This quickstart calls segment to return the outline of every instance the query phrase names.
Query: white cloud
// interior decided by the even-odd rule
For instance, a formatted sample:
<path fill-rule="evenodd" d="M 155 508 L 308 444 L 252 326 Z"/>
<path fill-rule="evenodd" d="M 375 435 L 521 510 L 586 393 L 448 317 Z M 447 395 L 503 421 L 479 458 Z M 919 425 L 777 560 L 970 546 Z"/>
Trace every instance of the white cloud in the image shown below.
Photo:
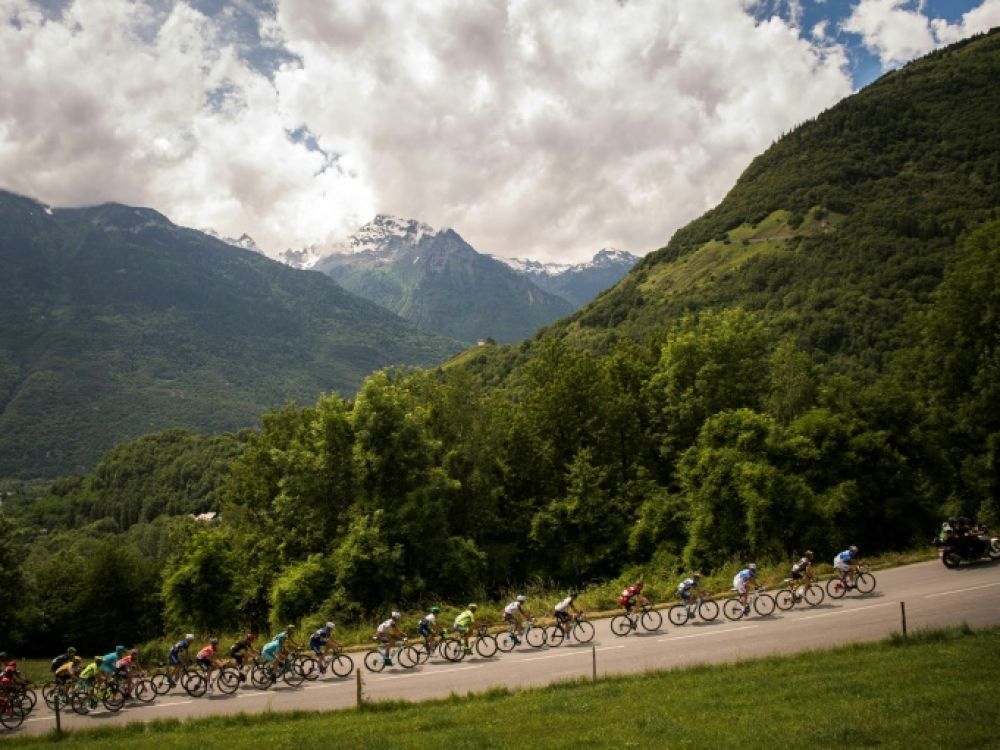
<path fill-rule="evenodd" d="M 924 3 L 907 0 L 860 0 L 843 26 L 844 30 L 861 36 L 864 46 L 878 55 L 883 67 L 895 67 L 940 46 L 957 41 L 978 32 L 983 32 L 1000 23 L 1000 0 L 985 0 L 976 8 L 964 14 L 960 23 L 952 24 L 943 19 L 931 19 L 924 13 Z"/>
<path fill-rule="evenodd" d="M 382 211 L 412 216 L 438 226 L 453 226 L 480 250 L 505 255 L 579 260 L 605 244 L 642 252 L 663 244 L 676 228 L 718 202 L 750 160 L 782 133 L 842 98 L 852 90 L 842 47 L 805 41 L 794 24 L 776 15 L 758 23 L 747 11 L 749 0 L 723 0 L 695 5 L 686 0 L 612 2 L 519 0 L 392 0 L 376 3 L 283 0 L 260 32 L 270 46 L 283 45 L 303 62 L 283 66 L 270 79 L 249 67 L 218 22 L 181 3 L 164 10 L 127 0 L 74 0 L 60 19 L 45 20 L 28 0 L 0 0 L 0 69 L 9 71 L 0 90 L 0 185 L 61 206 L 112 200 L 157 207 L 176 221 L 237 236 L 246 230 L 270 252 L 332 239 Z M 287 135 L 305 128 L 323 153 Z"/>

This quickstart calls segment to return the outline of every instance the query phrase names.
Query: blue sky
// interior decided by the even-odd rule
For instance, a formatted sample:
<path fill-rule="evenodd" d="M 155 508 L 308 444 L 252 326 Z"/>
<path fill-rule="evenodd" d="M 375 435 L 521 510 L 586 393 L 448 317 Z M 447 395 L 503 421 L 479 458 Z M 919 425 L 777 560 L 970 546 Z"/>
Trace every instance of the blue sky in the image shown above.
<path fill-rule="evenodd" d="M 750 161 L 778 138 L 892 68 L 944 45 L 1000 25 L 1000 0 L 340 0 L 0 0 L 0 187 L 64 206 L 114 201 L 157 208 L 178 223 L 238 237 L 246 231 L 270 255 L 297 248 L 329 249 L 379 212 L 415 218 L 438 228 L 451 226 L 484 253 L 543 260 L 580 262 L 607 245 L 642 254 L 663 245 L 675 230 L 718 203 Z"/>

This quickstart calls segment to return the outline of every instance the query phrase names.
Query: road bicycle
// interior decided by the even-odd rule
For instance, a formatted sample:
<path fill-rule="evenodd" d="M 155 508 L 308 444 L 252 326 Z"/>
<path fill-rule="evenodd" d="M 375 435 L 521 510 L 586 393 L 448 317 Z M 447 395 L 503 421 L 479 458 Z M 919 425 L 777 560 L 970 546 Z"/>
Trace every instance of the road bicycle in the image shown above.
<path fill-rule="evenodd" d="M 701 591 L 696 595 L 692 596 L 688 602 L 676 604 L 667 611 L 667 619 L 675 626 L 682 626 L 697 615 L 704 621 L 714 621 L 719 615 L 719 607 L 717 603 L 708 598 L 711 594 L 705 591 Z"/>
<path fill-rule="evenodd" d="M 526 643 L 533 648 L 540 648 L 546 645 L 548 638 L 546 629 L 540 626 L 536 626 L 534 618 L 529 618 L 524 621 L 523 630 L 518 635 L 514 631 L 514 623 L 509 624 L 508 631 L 498 634 L 496 638 L 499 649 L 503 652 L 509 652 L 522 643 Z"/>
<path fill-rule="evenodd" d="M 726 618 L 734 621 L 739 620 L 748 615 L 751 608 L 759 615 L 763 617 L 769 616 L 774 612 L 776 605 L 774 598 L 765 592 L 764 587 L 758 587 L 748 597 L 746 605 L 742 604 L 738 598 L 727 599 L 723 606 L 723 612 Z"/>
<path fill-rule="evenodd" d="M 640 611 L 618 615 L 612 618 L 610 625 L 612 633 L 619 637 L 623 637 L 637 630 L 640 626 L 647 631 L 655 631 L 661 628 L 663 620 L 662 614 L 651 605 L 648 601 L 639 606 Z"/>
<path fill-rule="evenodd" d="M 549 629 L 546 634 L 548 644 L 553 647 L 559 646 L 563 641 L 572 639 L 580 643 L 588 643 L 595 637 L 595 628 L 586 618 L 584 612 L 579 612 L 569 620 L 568 635 L 562 624 L 558 622 Z"/>
<path fill-rule="evenodd" d="M 23 722 L 30 712 L 26 705 L 26 700 L 19 691 L 4 689 L 0 691 L 0 725 L 7 729 L 12 730 L 17 729 Z"/>
<path fill-rule="evenodd" d="M 826 586 L 826 592 L 832 599 L 840 599 L 851 589 L 857 590 L 861 594 L 869 594 L 876 588 L 876 578 L 869 572 L 870 568 L 867 564 L 859 564 L 855 572 L 853 585 L 848 584 L 845 578 L 839 574 L 834 578 L 828 580 Z"/>
<path fill-rule="evenodd" d="M 121 710 L 126 700 L 125 694 L 115 680 L 98 678 L 95 682 L 79 686 L 74 692 L 70 700 L 70 708 L 79 715 L 85 715 L 97 709 L 98 705 L 103 705 L 105 709 L 112 713 L 116 713 Z"/>
<path fill-rule="evenodd" d="M 325 664 L 320 666 L 318 658 L 312 654 L 304 655 L 296 658 L 296 668 L 302 672 L 306 680 L 313 681 L 318 679 L 325 674 L 328 669 L 337 677 L 343 678 L 349 676 L 353 671 L 355 667 L 353 660 L 340 649 L 332 649 L 324 652 L 325 656 Z"/>
<path fill-rule="evenodd" d="M 460 633 L 456 632 L 454 637 L 448 636 L 442 636 L 440 646 L 441 652 L 448 661 L 459 662 L 474 651 L 483 658 L 490 658 L 496 654 L 499 649 L 497 641 L 489 632 L 489 626 L 485 623 L 476 623 L 470 635 L 468 651 Z"/>
<path fill-rule="evenodd" d="M 388 653 L 388 658 L 377 645 L 366 653 L 363 660 L 366 667 L 369 671 L 377 673 L 382 671 L 387 667 L 395 663 L 406 669 L 411 669 L 419 663 L 420 658 L 416 650 L 411 646 L 407 645 L 407 638 L 402 638 L 396 642 L 392 649 Z"/>
<path fill-rule="evenodd" d="M 817 606 L 824 600 L 825 596 L 822 587 L 810 581 L 808 586 L 803 585 L 800 581 L 792 578 L 786 578 L 784 581 L 785 587 L 775 593 L 774 597 L 777 607 L 781 610 L 786 611 L 792 609 L 796 603 L 804 601 L 811 606 Z"/>
<path fill-rule="evenodd" d="M 265 662 L 255 659 L 250 675 L 251 684 L 257 689 L 266 690 L 280 680 L 284 681 L 289 687 L 300 687 L 305 681 L 305 677 L 295 667 L 295 652 L 285 655 L 279 663 L 277 658 L 271 662 Z"/>

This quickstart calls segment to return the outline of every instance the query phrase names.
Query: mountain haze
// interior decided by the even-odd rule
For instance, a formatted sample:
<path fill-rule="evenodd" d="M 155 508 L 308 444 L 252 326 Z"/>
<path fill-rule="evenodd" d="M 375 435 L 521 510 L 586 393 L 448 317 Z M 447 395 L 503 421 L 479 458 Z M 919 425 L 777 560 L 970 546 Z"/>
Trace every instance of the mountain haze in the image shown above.
<path fill-rule="evenodd" d="M 390 364 L 432 365 L 456 350 L 457 343 L 422 331 L 380 307 L 348 293 L 323 274 L 297 271 L 194 230 L 178 227 L 154 210 L 112 204 L 80 209 L 50 209 L 30 199 L 0 191 L 0 259 L 3 308 L 0 312 L 0 475 L 58 475 L 92 465 L 103 452 L 120 441 L 167 427 L 181 426 L 200 431 L 222 431 L 252 425 L 266 408 L 289 400 L 312 401 L 322 392 L 353 393 L 367 373 Z"/>
<path fill-rule="evenodd" d="M 515 342 L 530 336 L 539 328 L 573 311 L 573 306 L 561 297 L 548 293 L 501 262 L 477 252 L 452 229 L 436 230 L 418 221 L 380 215 L 355 234 L 335 252 L 320 259 L 312 268 L 329 275 L 348 290 L 389 309 L 426 330 L 467 342 L 490 338 L 503 342 Z"/>

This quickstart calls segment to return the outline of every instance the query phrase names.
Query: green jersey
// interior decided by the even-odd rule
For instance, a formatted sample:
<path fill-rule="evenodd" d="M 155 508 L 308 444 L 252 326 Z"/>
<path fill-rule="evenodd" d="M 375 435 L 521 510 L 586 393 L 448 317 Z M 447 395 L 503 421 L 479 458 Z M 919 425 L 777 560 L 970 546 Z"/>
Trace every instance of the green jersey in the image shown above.
<path fill-rule="evenodd" d="M 469 628 L 473 624 L 475 617 L 471 610 L 466 610 L 457 616 L 454 622 L 455 626 L 459 626 L 465 628 Z"/>

